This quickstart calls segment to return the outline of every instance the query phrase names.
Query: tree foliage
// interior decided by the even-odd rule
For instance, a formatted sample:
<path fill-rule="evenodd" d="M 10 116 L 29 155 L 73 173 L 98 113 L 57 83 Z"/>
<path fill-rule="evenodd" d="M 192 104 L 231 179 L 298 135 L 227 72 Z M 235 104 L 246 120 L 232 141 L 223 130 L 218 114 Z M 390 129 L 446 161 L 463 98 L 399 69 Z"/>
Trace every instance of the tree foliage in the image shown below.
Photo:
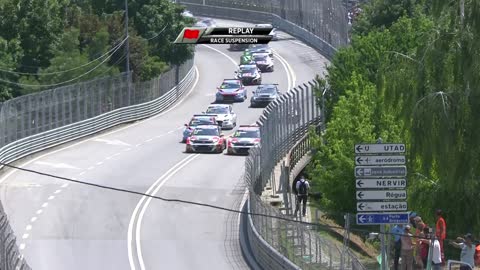
<path fill-rule="evenodd" d="M 385 142 L 403 142 L 407 143 L 409 208 L 421 214 L 431 225 L 434 221 L 434 209 L 441 208 L 446 212 L 449 235 L 453 237 L 460 233 L 477 232 L 480 224 L 480 210 L 475 201 L 480 194 L 480 126 L 477 121 L 480 117 L 480 5 L 475 1 L 465 1 L 465 16 L 461 17 L 459 4 L 445 1 L 401 1 L 375 0 L 368 6 L 355 28 L 351 45 L 340 50 L 334 58 L 328 70 L 327 85 L 331 95 L 327 102 L 327 128 L 324 145 L 317 137 L 315 141 L 316 155 L 309 169 L 313 176 L 313 185 L 325 194 L 322 204 L 330 213 L 355 212 L 353 169 L 353 144 L 363 142 L 374 143 L 378 136 Z"/>
<path fill-rule="evenodd" d="M 113 75 L 126 70 L 126 56 L 125 43 L 121 44 L 125 37 L 125 12 L 124 1 L 112 0 L 95 1 L 57 0 L 34 1 L 30 0 L 2 0 L 0 4 L 0 13 L 3 17 L 0 21 L 0 101 L 23 94 L 39 91 L 51 85 L 57 86 L 91 79 L 98 76 Z M 183 27 L 192 24 L 192 20 L 181 15 L 184 8 L 167 0 L 129 0 L 129 27 L 130 69 L 133 73 L 133 80 L 149 80 L 168 70 L 171 66 L 183 63 L 193 55 L 192 46 L 173 45 L 172 42 Z M 120 44 L 118 51 L 113 48 Z M 31 87 L 26 85 L 38 85 L 38 87 Z"/>

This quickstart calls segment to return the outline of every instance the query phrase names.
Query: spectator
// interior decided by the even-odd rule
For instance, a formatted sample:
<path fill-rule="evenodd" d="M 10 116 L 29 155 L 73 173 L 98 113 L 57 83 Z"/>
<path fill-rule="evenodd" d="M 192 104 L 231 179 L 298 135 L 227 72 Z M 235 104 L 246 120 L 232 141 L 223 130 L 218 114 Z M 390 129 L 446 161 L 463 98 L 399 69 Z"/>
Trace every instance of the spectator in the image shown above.
<path fill-rule="evenodd" d="M 438 238 L 440 245 L 441 250 L 442 264 L 445 264 L 444 245 L 444 241 L 446 238 L 446 223 L 444 217 L 443 219 L 442 211 L 441 209 L 437 209 L 436 212 L 437 219 L 436 226 L 436 235 Z"/>
<path fill-rule="evenodd" d="M 413 236 L 410 232 L 411 226 L 406 224 L 405 229 L 405 233 L 401 237 L 401 260 L 402 258 L 401 269 L 404 270 L 413 270 L 413 252 L 414 246 L 412 242 L 412 236 Z"/>
<path fill-rule="evenodd" d="M 414 218 L 417 217 L 417 213 L 415 212 L 411 212 L 409 216 L 410 223 L 410 227 L 411 226 L 415 228 L 416 226 L 416 222 L 415 224 Z"/>
<path fill-rule="evenodd" d="M 462 250 L 461 253 L 460 260 L 464 263 L 469 264 L 467 265 L 462 265 L 459 270 L 472 270 L 474 266 L 475 245 L 473 243 L 473 239 L 472 235 L 470 233 L 466 234 L 464 238 L 458 237 L 457 240 L 460 244 L 453 241 L 449 241 L 453 246 Z"/>
<path fill-rule="evenodd" d="M 432 254 L 432 270 L 441 270 L 442 262 L 441 252 L 440 243 L 437 236 L 435 236 L 433 245 Z"/>
<path fill-rule="evenodd" d="M 429 240 L 431 237 L 430 233 L 430 229 L 426 226 L 424 226 L 423 237 L 425 238 L 421 238 L 417 241 L 419 241 L 420 251 L 420 258 L 423 264 L 423 269 L 425 269 L 427 265 L 428 261 L 429 248 L 430 244 L 431 241 Z"/>
<path fill-rule="evenodd" d="M 395 243 L 394 246 L 394 270 L 399 270 L 399 261 L 401 250 L 401 237 L 404 233 L 404 231 L 403 224 L 397 224 L 391 228 L 391 233 L 393 234 Z"/>
<path fill-rule="evenodd" d="M 296 217 L 299 210 L 301 204 L 303 203 L 302 214 L 305 218 L 306 214 L 306 208 L 308 196 L 308 191 L 310 188 L 309 182 L 305 179 L 303 175 L 299 178 L 301 179 L 296 183 L 297 199 L 296 207 L 294 215 Z"/>

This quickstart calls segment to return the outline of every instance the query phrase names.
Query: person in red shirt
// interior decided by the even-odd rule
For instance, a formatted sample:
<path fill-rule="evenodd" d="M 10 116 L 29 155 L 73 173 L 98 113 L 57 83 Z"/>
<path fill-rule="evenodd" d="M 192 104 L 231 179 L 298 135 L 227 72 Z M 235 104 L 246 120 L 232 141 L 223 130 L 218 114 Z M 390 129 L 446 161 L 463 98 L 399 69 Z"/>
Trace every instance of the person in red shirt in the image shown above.
<path fill-rule="evenodd" d="M 442 265 L 443 264 L 445 263 L 444 246 L 444 241 L 446 238 L 446 224 L 445 220 L 442 215 L 442 210 L 438 209 L 436 211 L 437 220 L 436 225 L 436 235 L 438 238 L 440 245 L 442 261 Z"/>

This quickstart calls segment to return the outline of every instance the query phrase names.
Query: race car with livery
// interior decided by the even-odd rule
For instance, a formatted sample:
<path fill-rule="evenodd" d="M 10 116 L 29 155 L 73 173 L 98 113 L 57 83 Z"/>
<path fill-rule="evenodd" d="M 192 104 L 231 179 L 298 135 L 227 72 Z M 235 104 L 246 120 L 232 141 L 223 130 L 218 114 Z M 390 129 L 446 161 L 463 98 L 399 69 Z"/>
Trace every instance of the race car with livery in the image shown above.
<path fill-rule="evenodd" d="M 210 115 L 215 115 L 216 120 L 219 126 L 223 129 L 233 129 L 237 124 L 237 116 L 235 112 L 234 114 L 233 107 L 234 106 L 227 104 L 211 104 L 213 105 L 209 105 L 207 109 L 204 113 Z"/>
<path fill-rule="evenodd" d="M 185 124 L 185 128 L 183 132 L 182 141 L 182 142 L 186 142 L 187 138 L 191 136 L 195 127 L 201 125 L 218 125 L 217 121 L 216 120 L 216 115 L 200 114 L 195 114 L 193 116 L 188 124 Z"/>
<path fill-rule="evenodd" d="M 254 53 L 253 55 L 253 59 L 258 68 L 263 72 L 273 72 L 274 70 L 274 62 L 272 58 L 266 53 Z"/>
<path fill-rule="evenodd" d="M 273 51 L 268 44 L 251 44 L 249 50 L 252 54 L 257 53 L 266 53 L 271 57 L 273 58 Z"/>
<path fill-rule="evenodd" d="M 258 86 L 256 90 L 253 91 L 253 95 L 250 101 L 251 105 L 251 107 L 266 106 L 271 102 L 277 99 L 280 95 L 280 91 L 278 88 L 278 84 L 263 84 L 259 86 Z"/>
<path fill-rule="evenodd" d="M 245 87 L 240 79 L 224 79 L 221 85 L 217 89 L 215 102 L 244 102 L 247 98 L 247 91 Z"/>
<path fill-rule="evenodd" d="M 236 75 L 236 78 L 241 80 L 244 85 L 260 85 L 262 81 L 262 77 L 261 72 L 258 67 L 254 64 L 252 65 L 240 65 L 238 71 L 235 71 Z"/>
<path fill-rule="evenodd" d="M 186 148 L 185 152 L 189 153 L 202 152 L 208 152 L 223 153 L 226 143 L 223 135 L 219 126 L 217 125 L 200 125 L 195 127 L 191 136 L 187 138 L 186 144 Z"/>
<path fill-rule="evenodd" d="M 238 129 L 232 136 L 227 139 L 227 154 L 233 155 L 234 154 L 248 154 L 250 149 L 260 144 L 260 131 L 259 126 L 253 125 L 240 125 Z"/>

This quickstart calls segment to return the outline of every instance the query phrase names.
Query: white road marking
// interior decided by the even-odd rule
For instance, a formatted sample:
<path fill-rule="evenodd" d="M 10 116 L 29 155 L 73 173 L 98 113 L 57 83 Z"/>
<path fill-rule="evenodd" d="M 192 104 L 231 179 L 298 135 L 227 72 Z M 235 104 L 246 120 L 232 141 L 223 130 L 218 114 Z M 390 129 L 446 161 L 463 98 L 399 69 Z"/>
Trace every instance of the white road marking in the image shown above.
<path fill-rule="evenodd" d="M 55 191 L 54 194 L 57 194 L 61 192 L 62 190 L 59 189 Z"/>
<path fill-rule="evenodd" d="M 194 155 L 190 155 L 179 162 L 172 167 L 153 183 L 146 192 L 146 194 L 155 194 L 162 185 L 172 176 L 180 169 L 194 159 L 200 155 L 198 154 Z M 133 249 L 134 245 L 133 240 L 133 236 L 134 224 L 137 218 L 137 214 L 142 206 L 147 197 L 143 196 L 137 204 L 132 215 L 129 223 L 127 239 L 128 257 L 130 265 L 131 270 L 135 270 L 136 268 L 133 258 Z M 138 226 L 140 219 L 136 225 L 136 243 L 137 254 L 141 269 L 144 269 L 143 259 L 141 253 L 139 242 L 139 233 L 140 227 Z M 142 212 L 144 213 L 144 209 L 142 208 Z M 157 187 L 155 191 L 154 189 Z"/>
<path fill-rule="evenodd" d="M 157 135 L 156 138 L 160 138 L 164 136 L 166 134 L 161 134 L 163 135 Z"/>
<path fill-rule="evenodd" d="M 107 160 L 109 160 L 113 157 L 110 156 L 105 158 Z"/>
<path fill-rule="evenodd" d="M 99 162 L 97 162 L 96 165 L 102 165 L 104 163 L 101 161 Z"/>
<path fill-rule="evenodd" d="M 48 206 L 48 202 L 44 202 L 46 203 L 43 203 L 41 207 L 44 208 L 46 208 Z"/>
<path fill-rule="evenodd" d="M 26 230 L 29 231 L 32 229 L 32 224 L 31 226 L 30 224 L 26 226 Z"/>
<path fill-rule="evenodd" d="M 48 199 L 48 200 L 52 200 L 56 197 L 52 195 L 53 196 L 49 196 Z"/>
<path fill-rule="evenodd" d="M 124 149 L 125 152 L 132 150 L 131 148 L 126 148 L 128 149 Z"/>
<path fill-rule="evenodd" d="M 288 88 L 288 90 L 290 90 L 294 88 L 296 83 L 296 76 L 294 71 L 289 64 L 279 53 L 272 49 L 272 50 L 277 57 L 280 61 L 280 62 L 283 66 L 284 67 L 287 74 Z"/>
<path fill-rule="evenodd" d="M 29 236 L 29 234 L 23 234 L 22 238 L 25 239 L 27 239 Z"/>
<path fill-rule="evenodd" d="M 34 164 L 49 166 L 50 167 L 57 168 L 74 169 L 81 169 L 79 168 L 68 164 L 62 163 L 56 163 L 46 162 L 38 161 Z"/>
<path fill-rule="evenodd" d="M 36 211 L 37 216 L 38 215 L 42 213 L 43 211 L 44 210 L 40 209 Z"/>
<path fill-rule="evenodd" d="M 60 187 L 64 188 L 68 187 L 69 183 L 65 183 Z"/>
<path fill-rule="evenodd" d="M 213 47 L 203 44 L 203 46 L 215 51 L 221 54 L 231 61 L 237 68 L 239 64 L 231 57 L 223 52 Z"/>
<path fill-rule="evenodd" d="M 87 172 L 84 171 L 80 173 L 79 172 L 79 176 L 83 175 Z"/>
<path fill-rule="evenodd" d="M 92 170 L 96 167 L 95 166 L 91 166 L 86 169 L 88 170 Z"/>
<path fill-rule="evenodd" d="M 20 243 L 19 249 L 21 250 L 25 249 L 26 245 L 27 244 L 23 243 L 21 245 Z"/>
<path fill-rule="evenodd" d="M 144 142 L 150 142 L 154 139 L 148 139 Z"/>
<path fill-rule="evenodd" d="M 132 146 L 129 144 L 124 142 L 117 139 L 118 140 L 113 139 L 115 140 L 101 139 L 94 139 L 93 141 L 106 143 L 106 144 L 110 145 L 125 146 Z"/>
<path fill-rule="evenodd" d="M 172 130 L 167 133 L 170 134 L 174 132 L 174 130 Z"/>
<path fill-rule="evenodd" d="M 217 93 L 212 93 L 210 94 L 205 94 L 205 96 L 209 97 L 217 95 L 215 94 Z"/>
<path fill-rule="evenodd" d="M 44 154 L 25 162 L 18 166 L 18 167 L 22 168 L 34 162 L 43 158 L 65 150 L 70 149 L 77 146 L 87 142 L 97 140 L 100 138 L 105 137 L 136 126 L 164 115 L 177 107 L 185 101 L 195 89 L 198 83 L 200 76 L 199 70 L 197 66 L 194 66 L 196 74 L 195 82 L 192 85 L 190 89 L 185 96 L 180 99 L 177 103 L 165 111 L 149 118 L 142 120 L 130 125 L 102 134 L 101 134 L 89 139 L 85 139 L 76 143 L 72 144 Z M 0 183 L 4 182 L 9 177 L 17 171 L 17 169 L 12 169 L 6 174 L 0 178 Z"/>
<path fill-rule="evenodd" d="M 178 127 L 177 130 L 180 130 L 186 127 L 182 126 L 180 127 Z"/>
<path fill-rule="evenodd" d="M 141 142 L 140 144 L 136 144 L 135 147 L 138 147 L 142 145 Z"/>
<path fill-rule="evenodd" d="M 32 223 L 36 221 L 37 220 L 37 216 L 36 218 L 35 216 L 30 219 L 30 220 Z"/>

